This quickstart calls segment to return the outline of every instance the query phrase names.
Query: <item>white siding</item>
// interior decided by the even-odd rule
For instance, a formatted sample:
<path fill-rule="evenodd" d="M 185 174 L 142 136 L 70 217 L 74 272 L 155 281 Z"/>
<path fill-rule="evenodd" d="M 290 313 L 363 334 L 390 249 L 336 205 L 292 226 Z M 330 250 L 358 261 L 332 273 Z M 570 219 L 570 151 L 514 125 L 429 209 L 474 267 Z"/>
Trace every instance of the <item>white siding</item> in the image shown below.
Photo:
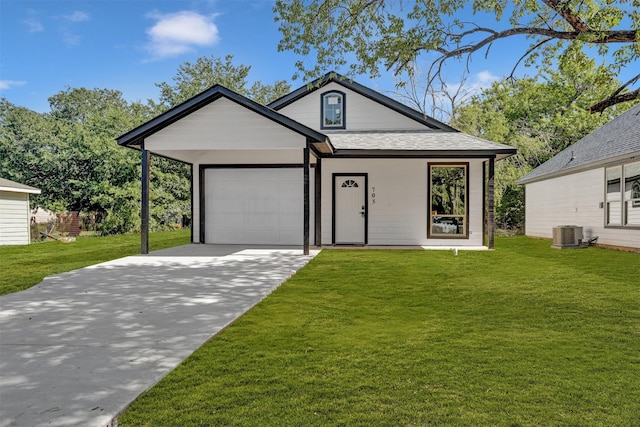
<path fill-rule="evenodd" d="M 306 144 L 305 137 L 277 123 L 239 105 L 225 98 L 221 98 L 159 131 L 145 139 L 145 148 L 154 152 L 161 152 L 165 150 L 182 150 L 257 149 L 274 149 L 303 148 Z"/>
<path fill-rule="evenodd" d="M 335 83 L 330 83 L 278 111 L 283 114 L 313 129 L 321 131 L 321 94 L 334 89 L 346 94 L 345 109 L 346 130 L 351 131 L 384 130 L 425 130 L 427 127 L 368 98 Z"/>
<path fill-rule="evenodd" d="M 322 244 L 332 244 L 332 209 L 333 173 L 368 173 L 368 245 L 414 245 L 437 246 L 483 246 L 483 218 L 482 205 L 483 201 L 482 160 L 469 160 L 470 187 L 469 192 L 470 207 L 469 211 L 470 219 L 469 223 L 470 231 L 468 239 L 427 239 L 427 201 L 428 159 L 322 159 Z M 447 158 L 430 161 L 446 162 Z M 372 194 L 375 187 L 375 204 Z M 461 162 L 459 158 L 451 162 Z"/>
<path fill-rule="evenodd" d="M 552 238 L 552 228 L 559 225 L 577 225 L 583 227 L 584 238 L 598 236 L 598 243 L 609 245 L 640 248 L 640 230 L 608 228 L 604 228 L 606 211 L 604 207 L 605 173 L 604 167 L 591 170 L 537 182 L 526 185 L 526 213 L 525 218 L 526 236 Z"/>
<path fill-rule="evenodd" d="M 0 245 L 30 244 L 29 204 L 28 194 L 11 192 L 0 191 Z"/>

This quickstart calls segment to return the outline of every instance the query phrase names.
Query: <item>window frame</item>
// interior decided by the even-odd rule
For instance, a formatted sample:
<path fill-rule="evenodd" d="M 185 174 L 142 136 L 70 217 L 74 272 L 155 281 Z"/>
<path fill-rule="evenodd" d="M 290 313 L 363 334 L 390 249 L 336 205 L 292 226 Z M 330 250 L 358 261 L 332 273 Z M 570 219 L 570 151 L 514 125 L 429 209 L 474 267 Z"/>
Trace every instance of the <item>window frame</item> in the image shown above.
<path fill-rule="evenodd" d="M 321 94 L 320 98 L 321 122 L 321 129 L 325 130 L 338 129 L 346 129 L 346 93 L 336 90 L 331 90 Z M 335 96 L 336 95 L 340 96 L 341 102 L 341 123 L 337 125 L 328 125 L 325 123 L 326 113 L 325 99 L 331 96 Z"/>
<path fill-rule="evenodd" d="M 427 238 L 432 239 L 469 239 L 470 206 L 470 191 L 469 162 L 429 162 L 427 169 Z M 464 215 L 448 215 L 442 214 L 438 215 L 434 213 L 432 206 L 432 170 L 439 167 L 456 167 L 463 168 L 465 176 L 464 179 L 465 191 L 464 200 L 465 204 L 464 209 Z M 462 234 L 433 233 L 433 217 L 443 217 L 441 216 L 463 217 L 463 224 L 464 230 Z"/>
<path fill-rule="evenodd" d="M 605 228 L 614 229 L 640 229 L 640 223 L 629 223 L 629 213 L 630 209 L 637 210 L 640 212 L 640 197 L 632 197 L 634 186 L 640 185 L 638 179 L 628 184 L 627 171 L 628 167 L 632 165 L 636 165 L 640 166 L 640 161 L 629 161 L 621 163 L 613 164 L 604 167 L 604 201 L 603 205 L 604 209 L 603 219 Z M 609 192 L 609 187 L 608 172 L 617 168 L 619 169 L 618 188 L 616 192 Z M 612 201 L 617 201 L 620 205 L 618 216 L 612 224 L 611 219 L 611 211 L 610 202 L 608 198 L 610 194 L 617 194 L 618 199 Z M 627 197 L 627 190 L 632 191 Z"/>

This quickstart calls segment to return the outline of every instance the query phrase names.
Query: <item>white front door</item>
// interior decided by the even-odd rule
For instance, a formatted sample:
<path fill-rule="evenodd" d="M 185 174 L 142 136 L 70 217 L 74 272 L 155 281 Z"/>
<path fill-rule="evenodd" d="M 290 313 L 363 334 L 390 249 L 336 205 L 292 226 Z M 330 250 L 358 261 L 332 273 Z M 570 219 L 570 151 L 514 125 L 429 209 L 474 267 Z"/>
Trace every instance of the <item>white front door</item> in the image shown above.
<path fill-rule="evenodd" d="M 366 186 L 366 175 L 334 175 L 334 244 L 366 244 L 367 207 L 366 198 L 367 191 Z"/>

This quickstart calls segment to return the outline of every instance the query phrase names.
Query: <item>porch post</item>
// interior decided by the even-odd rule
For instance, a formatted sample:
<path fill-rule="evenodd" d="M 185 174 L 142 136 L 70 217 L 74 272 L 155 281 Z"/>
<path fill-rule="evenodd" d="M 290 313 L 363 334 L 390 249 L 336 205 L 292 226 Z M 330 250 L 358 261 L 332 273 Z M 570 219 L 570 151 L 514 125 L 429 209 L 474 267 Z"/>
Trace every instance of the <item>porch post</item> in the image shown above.
<path fill-rule="evenodd" d="M 314 213 L 315 215 L 314 222 L 315 220 L 315 228 L 314 232 L 315 240 L 315 246 L 322 246 L 321 229 L 321 217 L 322 219 L 321 210 L 321 170 L 322 158 L 317 156 L 315 171 L 315 175 L 314 179 L 315 187 L 314 191 L 315 197 Z"/>
<path fill-rule="evenodd" d="M 309 255 L 309 241 L 310 219 L 310 191 L 309 184 L 310 162 L 310 156 L 309 149 L 310 143 L 308 139 L 307 140 L 306 146 L 303 150 L 303 167 L 304 199 L 304 217 L 303 234 L 304 232 L 303 241 L 303 255 Z"/>
<path fill-rule="evenodd" d="M 494 197 L 494 187 L 495 165 L 495 161 L 494 157 L 489 159 L 488 176 L 488 202 L 488 214 L 487 224 L 488 232 L 488 249 L 494 249 L 495 220 Z"/>
<path fill-rule="evenodd" d="M 141 183 L 142 187 L 141 196 L 141 254 L 149 254 L 149 196 L 150 174 L 150 152 L 144 148 L 144 140 L 141 147 L 142 149 L 142 170 Z"/>

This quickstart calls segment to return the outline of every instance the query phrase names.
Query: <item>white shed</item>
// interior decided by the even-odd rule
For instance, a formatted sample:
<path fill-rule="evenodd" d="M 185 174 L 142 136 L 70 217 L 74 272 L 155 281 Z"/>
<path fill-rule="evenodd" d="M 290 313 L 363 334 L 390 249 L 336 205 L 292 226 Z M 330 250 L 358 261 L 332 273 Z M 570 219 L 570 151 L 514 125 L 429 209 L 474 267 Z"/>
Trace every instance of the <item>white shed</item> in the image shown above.
<path fill-rule="evenodd" d="M 30 217 L 29 194 L 40 194 L 41 190 L 0 177 L 0 245 L 17 245 L 30 243 Z"/>

